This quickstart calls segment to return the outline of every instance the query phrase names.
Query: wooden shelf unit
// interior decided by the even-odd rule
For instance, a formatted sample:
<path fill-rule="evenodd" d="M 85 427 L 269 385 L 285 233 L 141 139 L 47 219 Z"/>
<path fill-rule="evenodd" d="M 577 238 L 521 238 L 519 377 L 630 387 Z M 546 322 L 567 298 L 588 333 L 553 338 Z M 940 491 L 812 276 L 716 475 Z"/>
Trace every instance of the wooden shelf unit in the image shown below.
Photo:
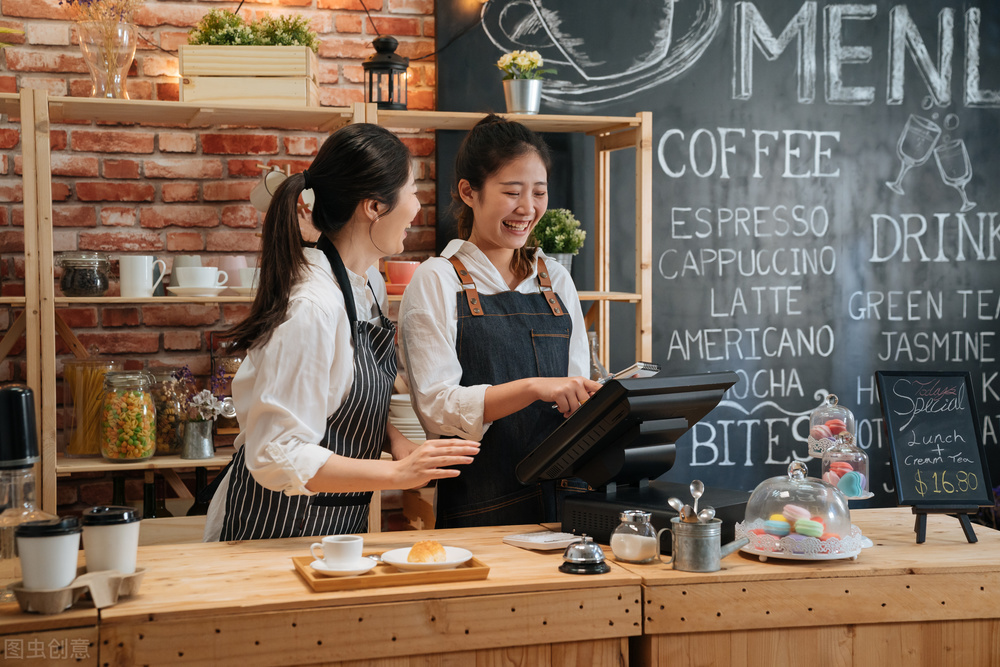
<path fill-rule="evenodd" d="M 189 128 L 212 125 L 331 132 L 347 124 L 366 121 L 397 130 L 469 130 L 486 114 L 431 111 L 378 111 L 374 104 L 355 104 L 353 108 L 303 107 L 274 109 L 159 101 L 50 97 L 44 90 L 27 90 L 16 96 L 0 95 L 0 109 L 27 119 L 23 126 L 25 190 L 26 255 L 30 244 L 34 260 L 24 302 L 27 307 L 37 303 L 36 316 L 35 354 L 29 349 L 29 359 L 41 359 L 40 364 L 29 364 L 37 373 L 42 457 L 41 492 L 42 506 L 49 511 L 56 511 L 56 476 L 96 470 L 165 469 L 196 466 L 193 462 L 154 457 L 150 462 L 123 464 L 57 458 L 55 334 L 62 322 L 56 316 L 57 308 L 80 304 L 173 304 L 250 303 L 252 297 L 232 296 L 205 298 L 160 297 L 127 300 L 117 297 L 75 298 L 55 296 L 52 209 L 51 148 L 49 142 L 49 124 L 89 122 Z M 587 319 L 596 323 L 601 349 L 609 350 L 609 305 L 613 302 L 633 304 L 636 310 L 636 357 L 651 358 L 651 218 L 652 130 L 651 113 L 644 112 L 632 117 L 546 115 L 521 115 L 509 116 L 539 132 L 580 132 L 595 138 L 595 232 L 592 245 L 595 253 L 595 289 L 580 292 L 580 300 L 593 303 Z M 635 148 L 636 216 L 635 286 L 632 292 L 610 291 L 610 154 L 615 150 Z M 78 346 L 73 352 L 81 357 L 87 353 Z"/>

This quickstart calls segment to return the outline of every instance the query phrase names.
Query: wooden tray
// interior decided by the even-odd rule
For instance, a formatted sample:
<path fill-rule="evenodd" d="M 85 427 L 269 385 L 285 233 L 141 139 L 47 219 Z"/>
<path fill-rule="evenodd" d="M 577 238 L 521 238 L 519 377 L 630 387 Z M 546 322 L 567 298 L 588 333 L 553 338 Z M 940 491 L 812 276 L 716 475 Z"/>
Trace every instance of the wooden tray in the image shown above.
<path fill-rule="evenodd" d="M 318 574 L 309 565 L 314 559 L 311 555 L 291 557 L 295 568 L 314 591 L 322 592 L 406 585 L 478 580 L 486 579 L 490 568 L 475 557 L 453 569 L 425 571 L 401 571 L 386 563 L 379 563 L 370 571 L 360 575 L 345 577 L 331 577 Z"/>

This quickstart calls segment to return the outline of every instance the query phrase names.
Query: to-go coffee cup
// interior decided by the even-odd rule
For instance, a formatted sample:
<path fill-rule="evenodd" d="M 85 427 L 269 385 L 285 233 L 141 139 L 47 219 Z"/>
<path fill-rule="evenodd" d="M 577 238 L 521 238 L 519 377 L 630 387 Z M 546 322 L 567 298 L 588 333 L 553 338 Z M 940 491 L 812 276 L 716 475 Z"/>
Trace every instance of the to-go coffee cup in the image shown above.
<path fill-rule="evenodd" d="M 352 565 L 362 559 L 363 537 L 356 535 L 334 535 L 332 536 L 324 537 L 320 543 L 314 543 L 310 545 L 310 551 L 313 557 L 322 562 L 329 568 Z M 318 555 L 316 549 L 321 549 Z"/>
<path fill-rule="evenodd" d="M 31 590 L 47 590 L 64 588 L 70 585 L 76 577 L 81 530 L 77 517 L 64 517 L 37 521 L 31 521 L 20 524 L 15 531 L 16 542 L 22 570 L 23 588 Z"/>
<path fill-rule="evenodd" d="M 83 540 L 87 571 L 116 570 L 123 574 L 128 575 L 135 573 L 140 523 L 139 513 L 131 507 L 117 506 L 98 506 L 86 509 L 82 514 Z"/>

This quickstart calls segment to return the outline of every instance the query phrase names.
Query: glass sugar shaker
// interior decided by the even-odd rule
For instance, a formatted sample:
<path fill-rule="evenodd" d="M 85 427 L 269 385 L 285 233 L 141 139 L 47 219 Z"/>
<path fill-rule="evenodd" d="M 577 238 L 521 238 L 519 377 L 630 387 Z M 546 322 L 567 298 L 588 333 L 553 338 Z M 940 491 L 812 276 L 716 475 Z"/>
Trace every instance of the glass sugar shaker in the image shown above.
<path fill-rule="evenodd" d="M 640 510 L 623 510 L 620 515 L 620 523 L 614 530 L 611 536 L 610 545 L 616 560 L 631 563 L 650 563 L 657 559 L 659 548 L 658 534 L 651 522 L 652 513 Z"/>

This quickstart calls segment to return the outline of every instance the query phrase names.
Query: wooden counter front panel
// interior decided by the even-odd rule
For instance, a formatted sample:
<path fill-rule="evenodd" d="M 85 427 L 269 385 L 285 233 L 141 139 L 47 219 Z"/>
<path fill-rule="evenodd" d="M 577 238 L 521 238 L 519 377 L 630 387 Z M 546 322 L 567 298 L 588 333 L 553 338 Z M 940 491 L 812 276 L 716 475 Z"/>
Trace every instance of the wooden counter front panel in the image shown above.
<path fill-rule="evenodd" d="M 100 658 L 101 664 L 244 665 L 285 665 L 339 662 L 486 650 L 505 656 L 509 647 L 530 647 L 546 655 L 534 655 L 522 664 L 619 664 L 619 660 L 605 661 L 609 652 L 627 657 L 623 638 L 642 634 L 641 588 L 636 585 L 557 592 L 488 595 L 404 602 L 255 613 L 225 613 L 212 618 L 186 618 L 178 614 L 104 622 L 101 627 Z M 538 647 L 543 644 L 564 644 L 582 642 L 581 646 Z M 574 654 L 581 659 L 564 662 L 560 657 Z"/>
<path fill-rule="evenodd" d="M 991 618 L 1000 614 L 1000 571 L 958 574 L 902 575 L 799 580 L 752 581 L 670 586 L 646 586 L 644 602 L 645 635 L 812 626 Z"/>
<path fill-rule="evenodd" d="M 818 627 L 646 636 L 630 640 L 631 665 L 669 665 L 673 667 L 695 667 L 707 665 L 726 665 L 734 667 L 797 665 L 872 667 L 996 667 L 1000 653 L 1000 620 L 987 620 Z"/>

